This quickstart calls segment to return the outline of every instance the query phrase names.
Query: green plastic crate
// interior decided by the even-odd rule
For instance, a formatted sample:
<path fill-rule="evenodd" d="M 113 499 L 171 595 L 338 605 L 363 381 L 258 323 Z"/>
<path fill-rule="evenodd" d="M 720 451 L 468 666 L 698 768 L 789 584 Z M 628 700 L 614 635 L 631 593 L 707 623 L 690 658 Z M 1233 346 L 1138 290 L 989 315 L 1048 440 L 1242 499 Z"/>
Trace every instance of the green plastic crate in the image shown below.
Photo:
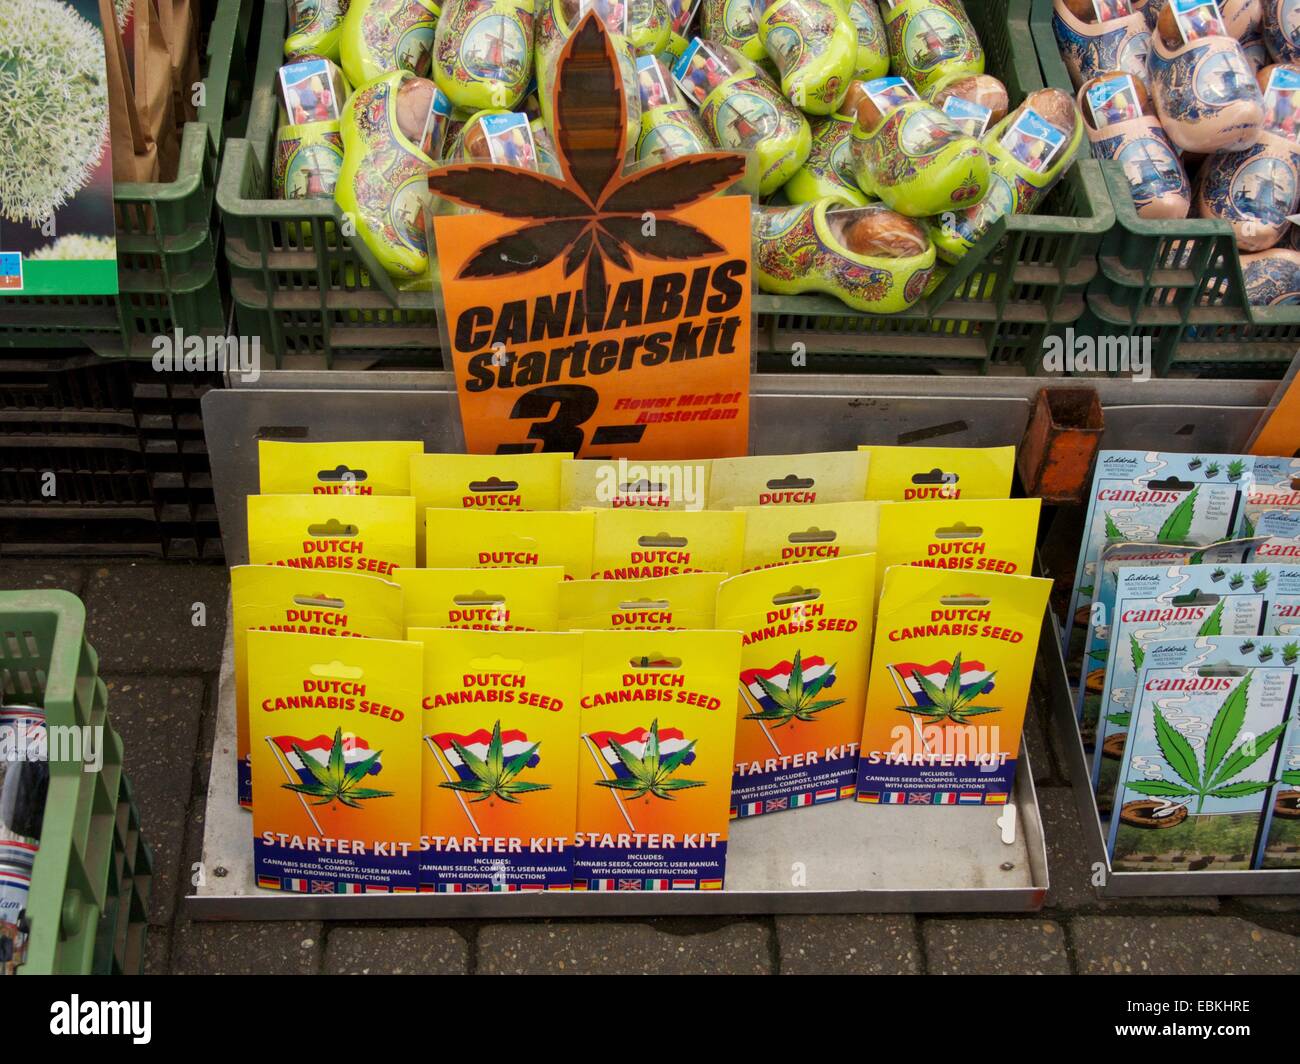
<path fill-rule="evenodd" d="M 123 746 L 107 717 L 107 689 L 98 675 L 98 656 L 84 638 L 85 610 L 80 600 L 69 592 L 55 590 L 0 592 L 0 701 L 43 705 L 48 726 L 103 727 L 103 764 L 100 772 L 88 773 L 81 762 L 50 759 L 50 779 L 39 848 L 34 863 L 27 911 L 30 929 L 25 962 L 19 974 L 89 974 L 96 971 L 138 970 L 144 931 L 139 925 L 150 883 L 151 857 L 143 842 L 122 769 Z M 110 914 L 112 950 L 105 943 L 105 914 Z"/>
<path fill-rule="evenodd" d="M 1117 162 L 1100 163 L 1116 221 L 1101 243 L 1098 272 L 1087 292 L 1088 311 L 1077 328 L 1099 335 L 1123 335 L 1149 341 L 1154 370 L 1158 375 L 1191 374 L 1243 377 L 1281 377 L 1300 345 L 1300 306 L 1254 307 L 1247 302 L 1238 251 L 1229 223 L 1206 219 L 1143 219 L 1137 215 L 1129 184 Z M 1030 23 L 1046 85 L 1074 92 L 1052 28 L 1052 0 L 1031 0 Z"/>
<path fill-rule="evenodd" d="M 789 370 L 794 344 L 802 344 L 811 368 L 829 371 L 961 370 L 980 373 L 998 365 L 1037 372 L 1045 334 L 1078 318 L 1084 309 L 1084 290 L 1096 271 L 1095 250 L 1101 235 L 1114 224 L 1109 199 L 1095 161 L 1076 165 L 1046 200 L 1040 214 L 1006 219 L 955 268 L 927 301 L 898 316 L 864 315 L 830 298 L 754 295 L 760 369 Z M 280 64 L 285 30 L 284 0 L 269 0 L 266 6 L 247 138 L 228 142 L 218 188 L 239 333 L 260 338 L 262 348 L 282 369 L 390 365 L 442 368 L 436 313 L 429 293 L 399 293 L 363 247 L 340 235 L 338 208 L 329 200 L 290 202 L 268 199 L 268 166 L 276 124 L 275 75 Z M 986 50 L 988 70 L 1005 79 L 1014 101 L 1043 84 L 1028 27 L 1028 0 L 980 0 L 967 6 Z"/>
<path fill-rule="evenodd" d="M 183 126 L 177 179 L 164 183 L 117 183 L 114 190 L 120 292 L 115 296 L 17 296 L 0 298 L 0 346 L 12 348 L 72 347 L 82 344 L 104 357 L 151 357 L 153 337 L 179 329 L 192 334 L 223 333 L 226 321 L 217 269 L 217 236 L 214 200 L 217 169 L 227 115 L 237 114 L 248 79 L 243 75 L 254 0 L 207 0 L 201 5 L 206 38 L 204 102 L 196 121 Z"/>

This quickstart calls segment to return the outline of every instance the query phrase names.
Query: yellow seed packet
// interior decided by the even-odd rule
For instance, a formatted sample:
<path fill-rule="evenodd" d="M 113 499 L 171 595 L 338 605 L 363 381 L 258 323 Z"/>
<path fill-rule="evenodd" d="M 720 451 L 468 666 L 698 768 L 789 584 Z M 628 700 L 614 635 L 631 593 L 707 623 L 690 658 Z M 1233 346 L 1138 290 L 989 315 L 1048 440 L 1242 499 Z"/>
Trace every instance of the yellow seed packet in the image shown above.
<path fill-rule="evenodd" d="M 722 573 L 687 573 L 642 580 L 585 580 L 566 583 L 559 589 L 560 623 L 565 629 L 599 629 L 603 630 L 708 629 L 714 627 L 718 586 L 727 576 Z"/>
<path fill-rule="evenodd" d="M 877 618 L 857 784 L 857 801 L 870 804 L 1003 805 L 1010 799 L 1043 616 L 1052 582 L 1046 579 L 985 572 L 940 570 L 900 566 L 888 570 Z"/>
<path fill-rule="evenodd" d="M 413 642 L 257 631 L 248 633 L 249 693 L 253 780 L 254 875 L 259 888 L 309 893 L 331 883 L 336 894 L 417 890 L 420 846 L 421 772 L 419 745 L 422 648 Z"/>
<path fill-rule="evenodd" d="M 509 455 L 453 454 L 418 454 L 410 460 L 410 485 L 417 507 L 417 538 L 422 566 L 434 564 L 424 559 L 425 529 L 425 511 L 429 508 L 460 508 L 474 510 L 560 510 L 560 469 L 562 462 L 573 457 L 566 453 L 538 453 Z"/>
<path fill-rule="evenodd" d="M 719 591 L 717 626 L 742 631 L 738 718 L 732 785 L 732 816 L 742 818 L 852 798 L 856 788 L 858 751 L 866 698 L 874 601 L 874 554 L 860 554 L 743 574 L 724 581 Z"/>
<path fill-rule="evenodd" d="M 713 464 L 708 507 L 723 510 L 743 506 L 803 505 L 858 501 L 866 498 L 870 454 L 862 450 L 854 451 L 716 459 Z"/>
<path fill-rule="evenodd" d="M 430 509 L 426 514 L 426 557 L 429 568 L 467 568 L 562 567 L 566 579 L 584 579 L 590 575 L 595 514 L 590 511 L 521 512 L 476 510 Z"/>
<path fill-rule="evenodd" d="M 557 566 L 486 570 L 477 568 L 399 570 L 394 578 L 404 592 L 403 607 L 406 627 L 437 628 L 447 627 L 493 631 L 554 631 L 559 628 L 558 589 L 564 578 L 563 568 Z"/>
<path fill-rule="evenodd" d="M 595 532 L 590 576 L 594 579 L 639 579 L 695 572 L 735 573 L 739 569 L 743 547 L 745 515 L 739 512 L 695 511 L 647 512 L 635 510 L 597 510 L 595 514 Z"/>
<path fill-rule="evenodd" d="M 422 760 L 424 784 L 420 886 L 436 891 L 479 889 L 568 889 L 572 883 L 578 772 L 582 636 L 578 633 L 493 632 L 415 628 L 410 636 L 424 644 Z"/>
<path fill-rule="evenodd" d="M 410 495 L 410 468 L 412 456 L 423 453 L 423 443 L 419 441 L 296 442 L 260 440 L 258 444 L 259 458 L 260 490 L 261 494 L 301 494 Z"/>
<path fill-rule="evenodd" d="M 373 496 L 249 495 L 247 499 L 249 562 L 315 570 L 345 571 L 390 578 L 397 569 L 415 565 L 414 520 L 414 501 L 411 497 Z"/>
<path fill-rule="evenodd" d="M 866 498 L 887 501 L 917 501 L 941 499 L 1004 499 L 1009 497 L 1015 461 L 1014 446 L 979 448 L 882 446 L 865 445 L 858 449 L 870 454 Z"/>
<path fill-rule="evenodd" d="M 401 639 L 404 633 L 402 588 L 377 577 L 345 572 L 306 571 L 267 565 L 243 565 L 230 569 L 237 726 L 237 792 L 240 805 L 251 806 L 252 798 L 249 721 L 247 639 L 250 630 L 278 631 L 317 635 Z"/>
<path fill-rule="evenodd" d="M 885 571 L 893 565 L 908 565 L 957 571 L 975 571 L 1027 576 L 1032 570 L 1041 499 L 1030 499 L 954 500 L 883 505 L 879 519 L 877 589 L 882 585 Z"/>
<path fill-rule="evenodd" d="M 565 509 L 594 508 L 668 510 L 699 510 L 706 507 L 711 461 L 678 462 L 640 461 L 619 458 L 603 460 L 568 460 L 561 465 L 561 507 Z"/>
<path fill-rule="evenodd" d="M 857 501 L 796 506 L 741 507 L 746 516 L 745 537 L 741 571 L 747 572 L 768 567 L 821 559 L 830 559 L 873 552 L 876 548 L 879 514 L 884 504 L 876 502 Z"/>
<path fill-rule="evenodd" d="M 578 783 L 579 791 L 574 880 L 577 889 L 721 889 L 725 868 L 740 651 L 738 631 L 594 631 L 584 632 Z"/>

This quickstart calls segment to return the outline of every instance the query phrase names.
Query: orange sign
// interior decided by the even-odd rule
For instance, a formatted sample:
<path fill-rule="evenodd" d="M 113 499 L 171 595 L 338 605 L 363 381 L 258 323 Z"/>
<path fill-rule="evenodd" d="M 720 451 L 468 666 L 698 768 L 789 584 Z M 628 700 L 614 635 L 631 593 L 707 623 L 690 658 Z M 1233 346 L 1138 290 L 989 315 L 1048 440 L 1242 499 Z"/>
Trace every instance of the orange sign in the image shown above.
<path fill-rule="evenodd" d="M 552 110 L 558 174 L 487 162 L 445 166 L 429 173 L 431 192 L 481 213 L 434 218 L 443 298 L 467 448 L 475 453 L 571 452 L 581 457 L 701 458 L 747 454 L 751 284 L 749 198 L 718 196 L 743 174 L 745 158 L 733 153 L 691 153 L 624 172 L 628 149 L 623 80 L 614 46 L 600 18 L 589 10 L 565 44 L 557 63 Z"/>
<path fill-rule="evenodd" d="M 514 453 L 538 450 L 570 451 L 581 457 L 649 457 L 667 459 L 733 456 L 747 454 L 751 307 L 749 198 L 719 197 L 680 210 L 674 216 L 710 235 L 723 250 L 717 254 L 674 261 L 629 257 L 630 269 L 609 268 L 605 306 L 588 310 L 581 273 L 567 278 L 560 259 L 522 276 L 467 278 L 459 274 L 484 245 L 517 229 L 519 221 L 483 215 L 438 217 L 435 223 L 447 324 L 468 451 L 480 453 Z M 651 233 L 656 221 L 650 217 L 636 223 Z"/>
<path fill-rule="evenodd" d="M 1300 456 L 1300 375 L 1294 375 L 1279 385 L 1279 392 L 1271 409 L 1265 412 L 1255 437 L 1249 447 L 1250 453 L 1258 455 L 1273 455 L 1287 457 Z"/>

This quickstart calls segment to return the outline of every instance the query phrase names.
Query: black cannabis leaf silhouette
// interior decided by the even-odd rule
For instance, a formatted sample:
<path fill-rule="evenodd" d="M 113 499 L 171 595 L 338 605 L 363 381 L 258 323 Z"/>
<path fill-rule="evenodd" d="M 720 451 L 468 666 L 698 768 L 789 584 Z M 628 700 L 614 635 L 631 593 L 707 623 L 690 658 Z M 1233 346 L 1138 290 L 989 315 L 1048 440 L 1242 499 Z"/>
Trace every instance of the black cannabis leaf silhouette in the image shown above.
<path fill-rule="evenodd" d="M 461 205 L 509 218 L 525 219 L 529 223 L 486 243 L 461 267 L 460 278 L 504 277 L 524 274 L 548 265 L 562 255 L 566 278 L 585 263 L 584 300 L 589 310 L 604 311 L 606 295 L 606 260 L 622 269 L 631 269 L 633 256 L 672 261 L 719 253 L 725 249 L 706 233 L 672 213 L 703 200 L 733 183 L 744 172 L 744 157 L 734 153 L 713 153 L 685 156 L 622 175 L 627 133 L 623 105 L 623 86 L 616 55 L 602 20 L 590 10 L 565 45 L 557 66 L 555 109 L 556 145 L 564 180 L 512 166 L 479 163 L 447 166 L 430 172 L 429 189 Z M 652 226 L 642 217 L 647 211 L 654 217 Z"/>

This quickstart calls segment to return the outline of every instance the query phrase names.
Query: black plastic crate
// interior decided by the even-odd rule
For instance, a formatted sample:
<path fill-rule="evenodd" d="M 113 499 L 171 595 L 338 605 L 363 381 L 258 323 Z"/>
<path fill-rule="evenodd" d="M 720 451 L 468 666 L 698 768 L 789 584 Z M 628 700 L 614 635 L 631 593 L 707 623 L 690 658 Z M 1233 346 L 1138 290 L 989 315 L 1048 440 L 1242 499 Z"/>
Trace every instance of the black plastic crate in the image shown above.
<path fill-rule="evenodd" d="M 210 469 L 199 409 L 202 395 L 221 383 L 219 374 L 159 373 L 145 363 L 77 355 L 53 358 L 21 356 L 0 359 L 0 553 L 124 553 L 186 558 L 218 558 L 222 556 Z"/>

